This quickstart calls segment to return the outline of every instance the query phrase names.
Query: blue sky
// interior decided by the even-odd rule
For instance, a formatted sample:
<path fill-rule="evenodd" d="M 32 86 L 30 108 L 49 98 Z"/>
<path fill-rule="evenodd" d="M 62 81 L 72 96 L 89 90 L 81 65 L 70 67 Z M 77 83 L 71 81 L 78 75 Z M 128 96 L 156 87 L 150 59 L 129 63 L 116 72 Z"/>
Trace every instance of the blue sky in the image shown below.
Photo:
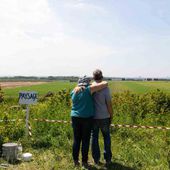
<path fill-rule="evenodd" d="M 0 56 L 0 76 L 26 75 L 45 76 L 54 75 L 52 76 L 71 75 L 80 76 L 85 74 L 90 76 L 93 70 L 97 68 L 102 69 L 105 76 L 121 77 L 170 77 L 170 47 L 170 0 L 77 0 L 1 0 L 0 9 L 0 43 L 1 47 Z"/>

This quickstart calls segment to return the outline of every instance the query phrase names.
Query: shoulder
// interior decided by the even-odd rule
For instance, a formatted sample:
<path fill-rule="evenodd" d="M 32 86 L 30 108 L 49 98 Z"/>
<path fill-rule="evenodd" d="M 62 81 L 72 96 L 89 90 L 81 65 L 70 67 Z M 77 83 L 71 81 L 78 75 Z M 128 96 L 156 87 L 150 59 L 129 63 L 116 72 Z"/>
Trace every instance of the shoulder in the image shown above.
<path fill-rule="evenodd" d="M 104 90 L 107 92 L 111 91 L 110 90 L 109 87 L 106 87 Z"/>
<path fill-rule="evenodd" d="M 104 90 L 103 88 L 103 92 L 107 95 L 110 95 L 110 90 L 107 86 Z"/>
<path fill-rule="evenodd" d="M 102 89 L 101 88 L 100 92 L 108 93 L 110 91 L 108 87 L 106 87 Z"/>
<path fill-rule="evenodd" d="M 70 94 L 72 100 L 75 99 L 76 95 L 74 92 L 74 90 L 72 90 Z"/>
<path fill-rule="evenodd" d="M 88 87 L 85 87 L 85 92 L 90 93 L 91 93 L 90 90 L 90 86 L 86 86 Z"/>
<path fill-rule="evenodd" d="M 71 97 L 74 93 L 73 89 L 70 93 L 70 95 Z"/>

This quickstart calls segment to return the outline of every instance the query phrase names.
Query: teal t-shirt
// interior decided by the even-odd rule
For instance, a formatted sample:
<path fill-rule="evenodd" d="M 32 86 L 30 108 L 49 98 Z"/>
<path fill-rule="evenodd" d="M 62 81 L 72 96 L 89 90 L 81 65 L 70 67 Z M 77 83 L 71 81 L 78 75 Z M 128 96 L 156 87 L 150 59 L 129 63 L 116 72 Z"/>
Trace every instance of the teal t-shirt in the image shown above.
<path fill-rule="evenodd" d="M 71 116 L 78 117 L 86 118 L 94 116 L 94 107 L 93 100 L 92 96 L 90 92 L 90 88 L 89 86 L 84 89 L 85 90 L 78 92 L 80 93 L 74 93 L 72 90 L 71 95 L 72 103 Z"/>

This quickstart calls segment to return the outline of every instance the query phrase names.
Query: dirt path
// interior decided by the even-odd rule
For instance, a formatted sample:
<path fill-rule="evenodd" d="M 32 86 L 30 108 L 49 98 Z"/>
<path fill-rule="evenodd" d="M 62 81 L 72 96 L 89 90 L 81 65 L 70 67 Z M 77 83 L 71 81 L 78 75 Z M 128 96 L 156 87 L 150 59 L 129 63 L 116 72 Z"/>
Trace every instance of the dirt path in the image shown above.
<path fill-rule="evenodd" d="M 2 88 L 11 88 L 25 86 L 37 85 L 46 83 L 48 82 L 0 82 L 1 89 Z"/>

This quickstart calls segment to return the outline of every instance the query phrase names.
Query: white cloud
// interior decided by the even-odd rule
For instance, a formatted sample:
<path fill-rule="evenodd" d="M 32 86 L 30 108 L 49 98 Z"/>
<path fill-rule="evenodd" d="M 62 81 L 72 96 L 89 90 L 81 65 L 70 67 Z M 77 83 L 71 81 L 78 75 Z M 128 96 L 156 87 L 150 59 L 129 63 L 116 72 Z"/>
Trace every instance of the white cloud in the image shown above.
<path fill-rule="evenodd" d="M 81 13 L 83 12 L 88 13 L 86 12 L 101 14 L 105 15 L 109 13 L 102 7 L 95 4 L 95 5 L 91 3 L 89 3 L 85 1 L 80 0 L 74 1 L 76 0 L 70 0 L 72 1 L 67 1 L 65 2 L 65 6 L 73 10 L 76 10 Z"/>
<path fill-rule="evenodd" d="M 62 25 L 56 17 L 52 12 L 48 6 L 47 0 L 28 0 L 30 1 L 24 0 L 1 0 L 0 9 L 0 25 L 1 23 L 0 31 L 0 44 L 2 48 L 3 46 L 0 56 L 4 56 L 12 54 L 15 52 L 26 49 L 41 47 L 43 43 L 42 38 L 49 37 L 54 37 L 58 35 L 58 34 L 62 34 Z M 54 33 L 57 32 L 57 34 Z"/>
<path fill-rule="evenodd" d="M 90 74 L 89 70 L 92 69 L 92 70 L 99 65 L 101 65 L 102 61 L 106 59 L 104 58 L 112 53 L 113 53 L 112 49 L 92 43 L 85 41 L 69 37 L 65 37 L 63 41 L 55 41 L 47 40 L 45 44 L 42 48 L 38 48 L 19 51 L 12 56 L 9 56 L 3 59 L 4 63 L 7 63 L 8 67 L 6 67 L 6 73 L 8 70 L 8 68 L 13 68 L 14 72 L 12 74 L 26 74 L 33 75 L 31 74 L 38 75 L 54 75 L 52 74 L 59 75 L 67 75 L 74 74 L 81 75 L 85 73 Z M 4 64 L 1 63 L 0 66 Z"/>
<path fill-rule="evenodd" d="M 46 0 L 2 0 L 0 7 L 0 21 L 1 25 L 0 30 L 0 44 L 1 48 L 0 55 L 1 60 L 0 65 L 1 70 L 0 75 L 50 75 L 58 74 L 56 75 L 70 74 L 74 73 L 79 75 L 88 69 L 91 68 L 101 61 L 103 57 L 109 55 L 113 52 L 111 49 L 102 45 L 93 43 L 89 41 L 78 38 L 67 36 L 64 30 L 62 23 L 60 20 L 48 5 L 48 1 Z"/>
<path fill-rule="evenodd" d="M 109 16 L 107 22 L 100 16 L 107 13 L 106 7 L 95 5 L 84 0 L 69 0 L 56 1 L 56 6 L 49 6 L 48 0 L 1 0 L 0 7 L 0 76 L 7 75 L 64 75 L 79 75 L 86 74 L 90 75 L 94 68 L 100 68 L 104 70 L 105 75 L 116 76 L 159 75 L 163 75 L 168 74 L 169 64 L 170 60 L 168 55 L 169 53 L 170 36 L 161 37 L 159 34 L 151 36 L 149 32 L 145 34 L 141 34 L 137 31 L 128 27 L 122 20 L 115 20 L 116 13 L 112 13 L 108 10 L 111 14 L 115 14 Z M 97 27 L 89 27 L 86 31 L 86 29 L 92 22 L 93 21 L 93 25 Z M 104 41 L 105 44 L 110 43 L 110 46 L 103 45 Z M 101 26 L 100 31 L 98 31 L 98 26 Z M 94 20 L 90 20 L 92 16 Z M 98 22 L 95 21 L 97 17 Z"/>

